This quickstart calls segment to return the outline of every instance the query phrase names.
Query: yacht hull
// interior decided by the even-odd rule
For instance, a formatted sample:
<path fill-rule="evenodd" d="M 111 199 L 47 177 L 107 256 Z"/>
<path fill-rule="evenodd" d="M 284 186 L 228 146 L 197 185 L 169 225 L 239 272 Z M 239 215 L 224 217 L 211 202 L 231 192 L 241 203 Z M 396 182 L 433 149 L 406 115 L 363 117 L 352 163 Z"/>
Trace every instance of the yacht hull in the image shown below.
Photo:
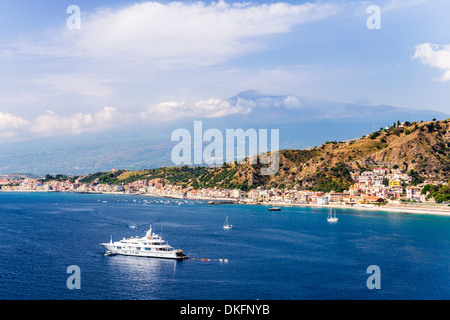
<path fill-rule="evenodd" d="M 115 248 L 113 244 L 107 243 L 100 243 L 106 250 L 105 255 L 118 255 L 135 256 L 151 258 L 177 259 L 176 260 L 188 259 L 189 257 L 185 255 L 180 251 L 174 252 L 164 252 L 150 251 L 146 252 L 142 250 L 126 249 L 121 249 L 119 250 Z"/>

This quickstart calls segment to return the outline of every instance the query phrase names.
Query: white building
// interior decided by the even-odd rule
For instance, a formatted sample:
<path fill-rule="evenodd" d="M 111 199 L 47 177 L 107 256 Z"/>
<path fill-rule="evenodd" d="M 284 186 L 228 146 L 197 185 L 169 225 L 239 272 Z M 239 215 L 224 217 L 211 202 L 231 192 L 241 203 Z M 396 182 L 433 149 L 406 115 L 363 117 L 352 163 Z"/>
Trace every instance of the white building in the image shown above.
<path fill-rule="evenodd" d="M 317 200 L 317 204 L 322 205 L 327 205 L 329 201 L 328 202 L 328 197 L 326 196 L 321 196 L 323 197 L 318 197 Z"/>
<path fill-rule="evenodd" d="M 420 201 L 421 199 L 420 197 L 422 188 L 413 186 L 409 186 L 411 187 L 406 187 L 406 199 L 410 201 Z"/>

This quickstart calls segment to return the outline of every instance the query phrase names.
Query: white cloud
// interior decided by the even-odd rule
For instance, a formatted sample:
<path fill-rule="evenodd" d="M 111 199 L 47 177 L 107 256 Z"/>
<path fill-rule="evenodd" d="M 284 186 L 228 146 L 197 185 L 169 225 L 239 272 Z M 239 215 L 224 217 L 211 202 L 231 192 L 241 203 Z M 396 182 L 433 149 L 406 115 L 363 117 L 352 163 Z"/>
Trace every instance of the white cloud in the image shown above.
<path fill-rule="evenodd" d="M 112 107 L 106 107 L 102 110 L 96 113 L 78 113 L 67 115 L 60 115 L 51 110 L 47 110 L 43 113 L 30 120 L 26 120 L 21 117 L 8 113 L 0 113 L 0 138 L 10 138 L 18 135 L 31 137 L 80 134 L 86 132 L 99 132 L 126 124 L 149 123 L 157 123 L 186 118 L 193 118 L 197 117 L 208 118 L 217 118 L 233 114 L 245 114 L 251 111 L 256 105 L 254 102 L 241 99 L 236 103 L 221 99 L 211 98 L 189 103 L 183 101 L 163 102 L 149 106 L 143 112 L 128 113 L 120 112 Z"/>
<path fill-rule="evenodd" d="M 40 136 L 52 136 L 59 135 L 78 134 L 86 132 L 97 132 L 109 129 L 115 126 L 135 121 L 139 118 L 130 114 L 119 113 L 115 108 L 109 107 L 105 107 L 104 109 L 94 114 L 86 113 L 78 113 L 65 116 L 61 116 L 49 109 L 44 113 L 31 120 L 27 120 L 21 117 L 8 113 L 0 113 L 0 138 L 4 139 L 21 137 L 23 139 L 34 138 Z M 0 143 L 5 142 L 5 140 L 1 141 Z"/>
<path fill-rule="evenodd" d="M 446 70 L 448 71 L 445 71 L 443 75 L 441 76 L 440 81 L 445 82 L 445 81 L 449 81 L 450 79 L 450 70 Z"/>
<path fill-rule="evenodd" d="M 251 107 L 246 104 L 240 104 L 232 105 L 229 101 L 215 98 L 202 100 L 192 103 L 187 103 L 183 101 L 178 102 L 174 101 L 170 102 L 164 102 L 149 106 L 145 111 L 140 114 L 142 119 L 147 120 L 151 120 L 157 122 L 164 121 L 177 120 L 183 118 L 193 118 L 198 117 L 211 118 L 215 118 L 238 113 L 245 114 L 251 111 Z"/>
<path fill-rule="evenodd" d="M 3 131 L 9 129 L 19 129 L 24 127 L 28 125 L 29 123 L 28 121 L 22 118 L 9 113 L 1 113 L 0 111 L 0 131 Z"/>
<path fill-rule="evenodd" d="M 338 11 L 337 5 L 322 3 L 308 3 L 296 5 L 282 2 L 268 4 L 242 3 L 229 4 L 222 1 L 206 4 L 202 2 L 171 2 L 167 3 L 151 2 L 142 2 L 118 9 L 104 9 L 93 12 L 82 13 L 80 30 L 63 29 L 50 35 L 42 42 L 31 41 L 19 43 L 3 52 L 4 57 L 11 56 L 11 52 L 34 57 L 39 56 L 49 57 L 94 59 L 101 62 L 120 61 L 120 67 L 125 67 L 131 64 L 148 69 L 167 69 L 213 65 L 243 54 L 266 48 L 264 43 L 258 40 L 265 36 L 290 32 L 298 25 L 327 18 Z"/>
<path fill-rule="evenodd" d="M 416 46 L 415 51 L 413 58 L 418 59 L 424 64 L 429 66 L 438 68 L 444 70 L 444 74 L 437 80 L 444 82 L 450 80 L 450 45 L 445 45 L 441 46 L 434 44 L 424 43 Z"/>
<path fill-rule="evenodd" d="M 292 96 L 287 96 L 283 101 L 284 106 L 287 108 L 297 108 L 302 106 L 302 104 L 300 100 L 296 97 Z"/>
<path fill-rule="evenodd" d="M 110 107 L 106 107 L 101 111 L 94 114 L 89 114 L 79 113 L 67 116 L 59 116 L 52 111 L 48 111 L 44 114 L 37 117 L 33 122 L 30 127 L 31 132 L 43 135 L 74 134 L 79 134 L 85 132 L 91 132 L 104 130 L 110 128 L 116 124 L 126 122 L 127 116 L 120 113 L 114 108 Z"/>
<path fill-rule="evenodd" d="M 21 117 L 19 117 L 9 113 L 4 113 L 0 112 L 0 138 L 10 138 L 14 136 L 21 131 L 25 129 L 29 126 L 29 121 L 26 120 Z"/>

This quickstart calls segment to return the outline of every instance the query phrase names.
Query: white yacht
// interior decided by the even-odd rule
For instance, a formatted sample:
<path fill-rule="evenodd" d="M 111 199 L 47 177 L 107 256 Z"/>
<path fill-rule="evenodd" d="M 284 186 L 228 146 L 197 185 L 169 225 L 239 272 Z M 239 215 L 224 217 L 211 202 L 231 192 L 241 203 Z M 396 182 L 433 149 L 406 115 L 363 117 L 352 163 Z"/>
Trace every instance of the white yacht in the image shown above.
<path fill-rule="evenodd" d="M 117 255 L 115 254 L 125 255 L 147 257 L 157 258 L 178 259 L 185 259 L 190 258 L 180 249 L 175 249 L 162 239 L 161 236 L 152 232 L 152 228 L 151 224 L 149 229 L 144 237 L 132 237 L 127 239 L 123 238 L 122 240 L 113 242 L 111 237 L 110 243 L 100 243 L 106 250 L 105 255 Z"/>

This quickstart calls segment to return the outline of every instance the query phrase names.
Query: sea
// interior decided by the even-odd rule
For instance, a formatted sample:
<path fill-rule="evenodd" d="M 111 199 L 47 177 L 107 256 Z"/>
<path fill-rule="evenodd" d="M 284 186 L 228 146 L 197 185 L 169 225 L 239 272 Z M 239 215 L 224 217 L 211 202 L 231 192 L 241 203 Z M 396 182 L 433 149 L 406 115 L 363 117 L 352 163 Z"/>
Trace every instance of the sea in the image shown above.
<path fill-rule="evenodd" d="M 327 223 L 328 207 L 285 206 L 279 211 L 268 211 L 269 206 L 232 204 L 210 205 L 201 200 L 160 198 L 142 195 L 17 192 L 0 192 L 0 300 L 369 300 L 450 299 L 450 217 L 444 216 L 344 209 L 335 209 L 338 219 L 337 223 Z M 143 237 L 149 226 L 172 246 L 189 254 L 190 259 L 181 261 L 127 256 L 104 256 L 105 250 L 99 243 L 131 237 Z M 229 229 L 222 228 L 226 217 L 233 228 Z M 75 274 L 78 287 L 69 286 Z"/>

